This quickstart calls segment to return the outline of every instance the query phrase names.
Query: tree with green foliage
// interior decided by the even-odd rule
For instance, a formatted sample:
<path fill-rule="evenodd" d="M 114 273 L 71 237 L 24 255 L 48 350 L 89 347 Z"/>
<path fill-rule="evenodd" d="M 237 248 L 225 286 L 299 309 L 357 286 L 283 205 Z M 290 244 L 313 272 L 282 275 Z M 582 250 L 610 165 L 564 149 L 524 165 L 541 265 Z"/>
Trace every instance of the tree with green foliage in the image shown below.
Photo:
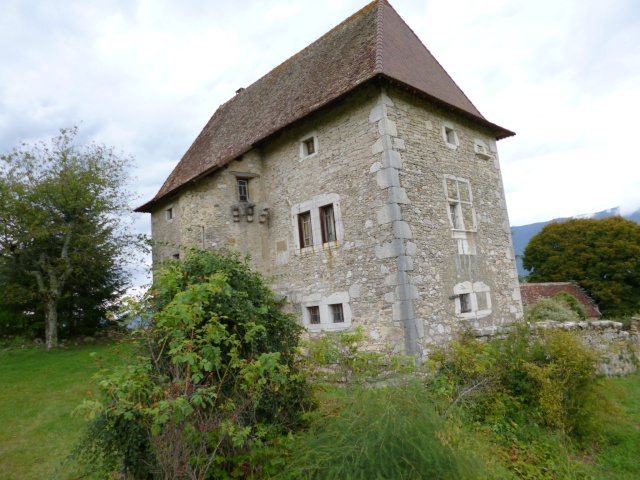
<path fill-rule="evenodd" d="M 127 189 L 130 158 L 117 154 L 113 148 L 93 143 L 83 145 L 76 143 L 78 128 L 61 129 L 60 134 L 48 142 L 25 143 L 8 154 L 0 156 L 0 281 L 4 297 L 0 302 L 0 318 L 5 322 L 26 326 L 43 322 L 47 349 L 58 347 L 58 330 L 61 323 L 66 327 L 102 319 L 109 302 L 114 300 L 126 286 L 127 278 L 125 263 L 135 248 L 141 246 L 141 238 L 130 231 L 130 202 L 133 196 Z M 61 314 L 66 315 L 62 322 L 58 320 Z"/>
<path fill-rule="evenodd" d="M 605 316 L 614 317 L 628 316 L 640 312 L 640 225 L 620 217 L 610 217 L 603 219 L 574 219 L 559 223 L 554 222 L 547 225 L 531 239 L 524 251 L 523 266 L 531 272 L 527 279 L 532 282 L 576 281 L 592 296 Z"/>
<path fill-rule="evenodd" d="M 291 315 L 282 311 L 280 302 L 266 286 L 261 275 L 251 271 L 246 260 L 234 253 L 217 253 L 194 249 L 187 252 L 185 260 L 171 263 L 156 273 L 154 285 L 142 301 L 129 306 L 130 313 L 140 318 L 143 326 L 135 332 L 141 348 L 134 360 L 104 376 L 100 382 L 102 400 L 85 403 L 84 408 L 93 417 L 87 437 L 83 441 L 85 455 L 94 467 L 96 462 L 104 461 L 106 471 L 112 471 L 121 466 L 135 478 L 228 478 L 260 478 L 276 468 L 270 461 L 279 462 L 288 434 L 300 427 L 304 412 L 314 407 L 310 389 L 298 366 L 298 340 L 302 329 Z"/>

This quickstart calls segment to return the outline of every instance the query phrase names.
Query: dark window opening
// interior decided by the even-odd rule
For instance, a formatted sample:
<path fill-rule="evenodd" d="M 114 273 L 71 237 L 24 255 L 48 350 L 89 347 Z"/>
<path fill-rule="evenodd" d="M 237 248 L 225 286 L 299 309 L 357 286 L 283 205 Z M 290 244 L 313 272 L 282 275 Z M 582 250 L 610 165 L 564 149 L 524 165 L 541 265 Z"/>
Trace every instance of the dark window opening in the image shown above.
<path fill-rule="evenodd" d="M 456 145 L 456 139 L 454 130 L 448 127 L 445 127 L 445 133 L 447 141 L 449 144 Z"/>
<path fill-rule="evenodd" d="M 309 323 L 312 324 L 320 324 L 320 315 L 319 308 L 318 306 L 314 306 L 312 307 L 307 307 L 309 318 Z"/>
<path fill-rule="evenodd" d="M 337 240 L 335 225 L 335 218 L 333 205 L 328 205 L 320 209 L 321 222 L 322 236 L 322 242 L 324 243 L 333 242 Z"/>
<path fill-rule="evenodd" d="M 174 216 L 173 208 L 168 208 L 166 211 L 166 220 L 171 220 L 175 217 Z"/>
<path fill-rule="evenodd" d="M 173 259 L 178 260 L 180 259 L 180 257 L 179 253 L 175 253 L 177 254 L 173 254 Z"/>
<path fill-rule="evenodd" d="M 329 305 L 333 323 L 343 323 L 344 321 L 343 309 L 343 305 L 341 304 L 339 304 Z"/>
<path fill-rule="evenodd" d="M 311 216 L 309 211 L 298 215 L 299 230 L 300 238 L 300 248 L 309 247 L 313 245 L 313 241 L 311 221 Z"/>
<path fill-rule="evenodd" d="M 313 137 L 303 141 L 304 147 L 305 155 L 311 155 L 315 153 L 315 146 L 314 139 Z"/>
<path fill-rule="evenodd" d="M 241 202 L 249 202 L 249 198 L 248 181 L 247 179 L 238 178 L 237 181 L 238 201 Z"/>
<path fill-rule="evenodd" d="M 464 294 L 460 294 L 459 298 L 460 302 L 460 309 L 461 313 L 464 313 L 471 312 L 471 300 L 470 295 L 471 294 L 468 293 Z"/>

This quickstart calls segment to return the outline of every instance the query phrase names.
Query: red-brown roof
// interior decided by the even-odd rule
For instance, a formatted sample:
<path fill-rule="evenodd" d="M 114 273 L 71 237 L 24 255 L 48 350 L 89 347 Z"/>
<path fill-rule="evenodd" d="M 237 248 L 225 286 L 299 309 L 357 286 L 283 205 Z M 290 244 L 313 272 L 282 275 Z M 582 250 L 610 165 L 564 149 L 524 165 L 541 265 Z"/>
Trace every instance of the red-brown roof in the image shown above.
<path fill-rule="evenodd" d="M 375 0 L 306 48 L 277 67 L 219 107 L 153 199 L 136 210 L 149 212 L 154 204 L 186 184 L 246 153 L 264 139 L 344 95 L 359 86 L 376 78 L 390 80 L 442 106 L 469 118 L 489 128 L 499 140 L 515 134 L 486 120 L 402 19 L 386 0 Z"/>
<path fill-rule="evenodd" d="M 581 287 L 575 283 L 571 282 L 549 282 L 547 283 L 521 283 L 520 288 L 522 300 L 524 305 L 534 305 L 540 299 L 553 298 L 558 292 L 564 292 L 568 293 L 576 298 L 583 308 L 587 317 L 595 317 L 600 318 L 602 314 L 595 303 Z"/>

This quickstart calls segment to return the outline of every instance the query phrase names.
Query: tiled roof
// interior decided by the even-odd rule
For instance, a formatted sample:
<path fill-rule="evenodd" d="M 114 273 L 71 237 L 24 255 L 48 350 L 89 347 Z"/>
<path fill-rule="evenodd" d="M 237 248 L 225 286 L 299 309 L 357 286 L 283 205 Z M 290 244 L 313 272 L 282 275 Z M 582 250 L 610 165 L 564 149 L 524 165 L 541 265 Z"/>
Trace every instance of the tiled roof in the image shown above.
<path fill-rule="evenodd" d="M 573 282 L 549 282 L 547 283 L 521 283 L 520 288 L 522 299 L 524 305 L 533 305 L 540 299 L 551 298 L 560 292 L 564 292 L 568 293 L 576 298 L 583 308 L 587 316 L 600 318 L 602 314 L 595 303 L 579 285 Z"/>
<path fill-rule="evenodd" d="M 326 34 L 220 106 L 165 182 L 153 200 L 138 208 L 137 211 L 150 211 L 154 204 L 187 183 L 219 168 L 245 153 L 266 138 L 371 80 L 381 78 L 391 81 L 446 108 L 469 118 L 489 128 L 499 140 L 515 134 L 486 120 L 386 0 L 375 0 Z"/>

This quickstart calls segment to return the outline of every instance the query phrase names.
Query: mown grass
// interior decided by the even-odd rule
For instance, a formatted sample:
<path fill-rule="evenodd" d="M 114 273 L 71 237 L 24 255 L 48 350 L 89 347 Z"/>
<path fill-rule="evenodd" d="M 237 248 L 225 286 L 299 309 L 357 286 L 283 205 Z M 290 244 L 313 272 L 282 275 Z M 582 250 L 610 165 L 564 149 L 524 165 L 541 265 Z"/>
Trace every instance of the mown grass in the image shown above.
<path fill-rule="evenodd" d="M 85 425 L 84 419 L 71 416 L 73 411 L 94 388 L 91 382 L 92 375 L 101 365 L 117 363 L 121 357 L 123 347 L 96 345 L 65 350 L 23 349 L 0 352 L 0 441 L 0 477 L 5 480 L 50 479 L 76 446 Z M 97 352 L 93 358 L 91 352 Z"/>

